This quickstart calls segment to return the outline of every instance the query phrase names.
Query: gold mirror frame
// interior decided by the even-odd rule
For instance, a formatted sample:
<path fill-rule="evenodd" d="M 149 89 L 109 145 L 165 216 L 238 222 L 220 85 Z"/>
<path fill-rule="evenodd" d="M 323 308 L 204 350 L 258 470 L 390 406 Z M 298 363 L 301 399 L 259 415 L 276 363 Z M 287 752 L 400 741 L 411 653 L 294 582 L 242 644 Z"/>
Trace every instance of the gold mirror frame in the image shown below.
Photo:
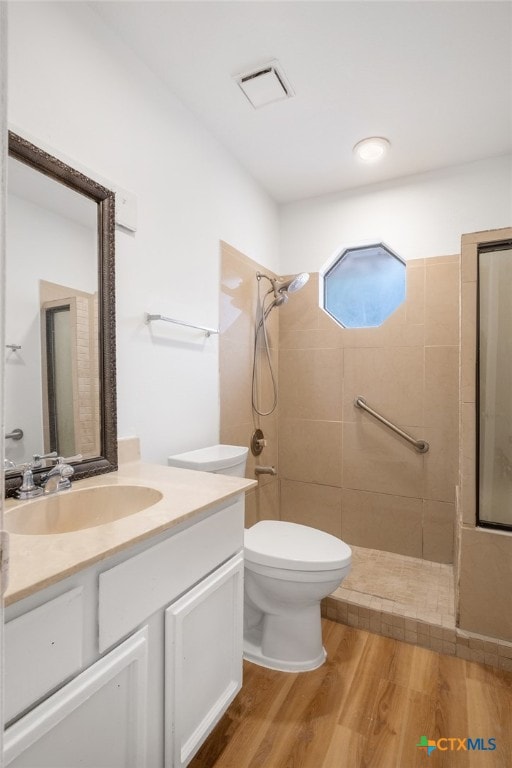
<path fill-rule="evenodd" d="M 117 470 L 117 435 L 115 335 L 115 193 L 9 130 L 8 151 L 10 156 L 91 199 L 97 204 L 98 216 L 98 294 L 100 420 L 100 456 L 86 459 L 73 465 L 75 470 L 74 479 L 80 479 Z M 7 496 L 13 495 L 21 483 L 21 471 L 10 470 L 5 477 L 5 492 Z M 34 470 L 34 477 L 49 470 L 44 468 Z"/>

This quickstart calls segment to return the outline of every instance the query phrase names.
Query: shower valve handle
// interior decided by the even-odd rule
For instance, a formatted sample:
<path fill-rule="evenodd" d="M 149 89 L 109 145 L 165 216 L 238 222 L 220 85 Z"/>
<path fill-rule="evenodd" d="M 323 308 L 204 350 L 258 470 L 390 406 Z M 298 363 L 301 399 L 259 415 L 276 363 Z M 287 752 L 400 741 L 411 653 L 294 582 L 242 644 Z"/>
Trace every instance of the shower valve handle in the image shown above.
<path fill-rule="evenodd" d="M 251 451 L 254 456 L 259 456 L 262 452 L 264 448 L 268 444 L 261 429 L 256 429 L 253 434 L 251 438 Z"/>

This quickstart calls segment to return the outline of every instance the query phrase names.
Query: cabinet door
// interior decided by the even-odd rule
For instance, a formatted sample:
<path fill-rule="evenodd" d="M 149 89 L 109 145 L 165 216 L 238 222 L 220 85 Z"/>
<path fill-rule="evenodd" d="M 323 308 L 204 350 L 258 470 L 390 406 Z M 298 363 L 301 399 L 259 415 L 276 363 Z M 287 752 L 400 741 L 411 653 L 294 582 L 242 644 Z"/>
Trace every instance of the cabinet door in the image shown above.
<path fill-rule="evenodd" d="M 147 628 L 143 628 L 6 730 L 4 738 L 4 765 L 13 768 L 142 768 L 146 767 Z"/>
<path fill-rule="evenodd" d="M 5 628 L 5 722 L 10 721 L 83 669 L 83 622 L 84 608 L 83 589 L 79 586 L 6 623 Z"/>
<path fill-rule="evenodd" d="M 242 686 L 243 626 L 242 622 L 243 600 L 243 555 L 239 554 L 211 574 L 167 609 L 165 619 L 165 768 L 180 768 L 187 765 L 199 747 L 218 721 Z"/>

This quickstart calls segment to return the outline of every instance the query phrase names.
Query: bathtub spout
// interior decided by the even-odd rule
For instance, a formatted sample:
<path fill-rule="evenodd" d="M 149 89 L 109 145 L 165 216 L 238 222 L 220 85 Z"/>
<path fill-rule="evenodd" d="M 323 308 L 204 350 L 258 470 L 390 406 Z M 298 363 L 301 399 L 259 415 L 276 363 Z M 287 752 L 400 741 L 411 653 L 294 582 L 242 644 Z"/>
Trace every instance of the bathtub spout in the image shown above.
<path fill-rule="evenodd" d="M 261 475 L 266 474 L 276 476 L 277 474 L 275 467 L 271 466 L 256 466 L 255 469 L 255 474 L 257 475 Z"/>

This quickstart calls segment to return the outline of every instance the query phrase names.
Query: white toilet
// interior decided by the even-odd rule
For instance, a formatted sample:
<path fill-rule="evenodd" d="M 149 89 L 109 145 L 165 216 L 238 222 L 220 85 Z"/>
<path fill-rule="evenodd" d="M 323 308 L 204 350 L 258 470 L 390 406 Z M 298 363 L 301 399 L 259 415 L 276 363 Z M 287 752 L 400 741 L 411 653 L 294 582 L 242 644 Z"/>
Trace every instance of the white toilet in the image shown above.
<path fill-rule="evenodd" d="M 320 666 L 327 656 L 322 644 L 320 601 L 336 589 L 349 572 L 351 565 L 351 550 L 349 546 L 332 535 L 310 527 L 282 521 L 262 521 L 245 530 L 244 543 L 245 568 L 244 629 L 244 657 L 250 661 L 271 669 L 294 672 L 311 670 Z M 171 466 L 240 476 L 244 476 L 248 449 L 244 447 L 218 445 L 169 457 L 168 462 Z"/>
<path fill-rule="evenodd" d="M 245 554 L 244 655 L 248 660 L 269 668 L 293 672 L 311 670 L 323 664 L 326 654 L 322 644 L 320 601 L 336 589 L 351 569 L 351 548 L 332 535 L 310 527 L 282 521 L 261 521 L 245 532 L 244 546 Z"/>

